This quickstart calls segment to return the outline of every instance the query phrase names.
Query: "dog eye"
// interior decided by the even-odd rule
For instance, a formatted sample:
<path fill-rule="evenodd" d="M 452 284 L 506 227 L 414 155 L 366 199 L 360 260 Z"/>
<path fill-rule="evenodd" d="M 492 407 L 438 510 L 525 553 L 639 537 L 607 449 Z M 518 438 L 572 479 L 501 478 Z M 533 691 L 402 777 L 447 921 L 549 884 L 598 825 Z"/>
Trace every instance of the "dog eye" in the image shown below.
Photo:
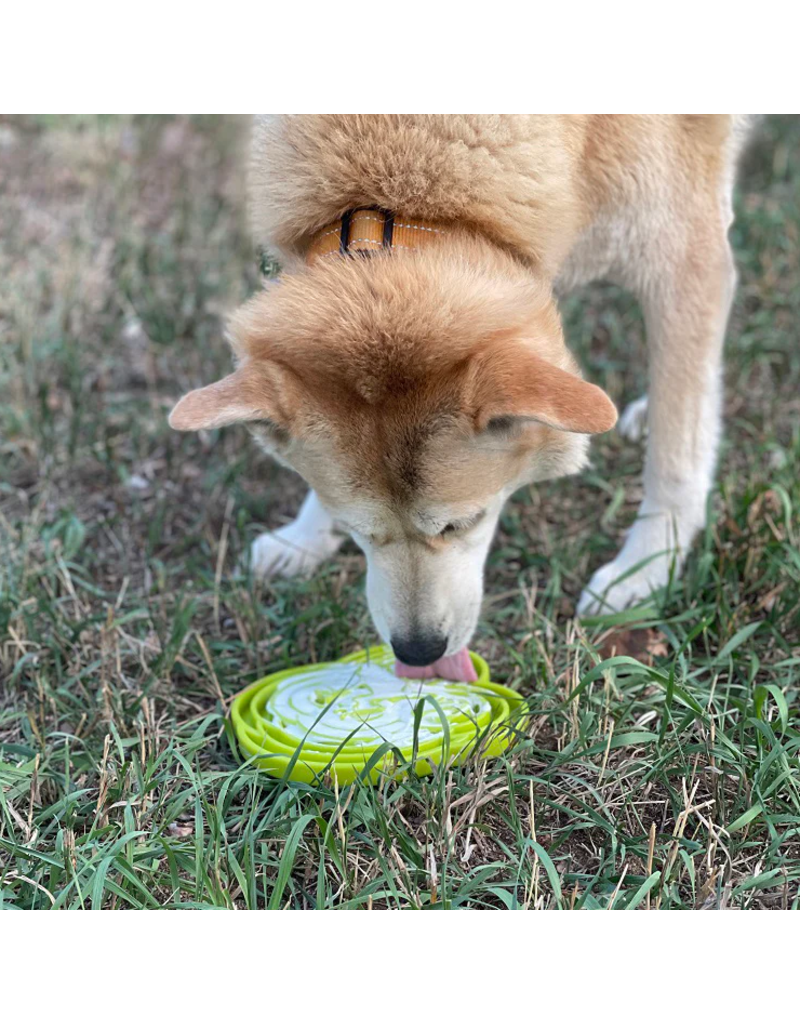
<path fill-rule="evenodd" d="M 439 536 L 442 537 L 469 530 L 475 526 L 483 519 L 486 514 L 485 509 L 466 520 L 447 523 L 444 528 L 440 531 Z"/>

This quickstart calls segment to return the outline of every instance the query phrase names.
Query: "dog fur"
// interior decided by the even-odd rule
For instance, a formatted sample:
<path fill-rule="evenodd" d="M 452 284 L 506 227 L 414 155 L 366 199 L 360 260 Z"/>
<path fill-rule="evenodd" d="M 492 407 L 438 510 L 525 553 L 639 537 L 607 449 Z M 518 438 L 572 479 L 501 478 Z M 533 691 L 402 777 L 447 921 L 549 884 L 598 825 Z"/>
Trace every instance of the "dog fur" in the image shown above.
<path fill-rule="evenodd" d="M 475 627 L 481 602 L 483 565 L 502 505 L 523 484 L 578 471 L 586 462 L 588 435 L 613 427 L 617 412 L 604 392 L 584 380 L 565 346 L 553 293 L 602 277 L 631 289 L 642 304 L 648 333 L 651 391 L 621 422 L 630 435 L 648 430 L 644 501 L 618 558 L 596 572 L 578 603 L 580 613 L 623 608 L 664 585 L 703 524 L 720 430 L 720 366 L 723 335 L 736 280 L 728 239 L 735 168 L 750 122 L 745 116 L 298 115 L 259 119 L 254 130 L 251 194 L 256 237 L 280 255 L 285 273 L 234 315 L 229 333 L 238 368 L 230 377 L 183 397 L 170 418 L 178 430 L 247 422 L 267 451 L 302 474 L 313 488 L 294 524 L 255 541 L 252 564 L 258 572 L 308 572 L 337 548 L 339 522 L 368 554 L 368 600 L 378 631 L 398 649 L 412 637 L 440 637 L 449 655 L 466 645 Z M 408 252 L 304 262 L 312 236 L 352 207 L 375 206 L 442 223 L 447 229 L 438 244 Z"/>

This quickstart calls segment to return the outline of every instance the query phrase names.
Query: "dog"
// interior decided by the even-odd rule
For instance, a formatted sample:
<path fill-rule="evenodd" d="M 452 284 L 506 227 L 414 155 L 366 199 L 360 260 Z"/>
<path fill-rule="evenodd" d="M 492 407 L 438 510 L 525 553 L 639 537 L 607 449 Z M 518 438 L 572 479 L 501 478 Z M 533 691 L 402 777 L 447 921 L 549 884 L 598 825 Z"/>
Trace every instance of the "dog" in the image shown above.
<path fill-rule="evenodd" d="M 595 572 L 578 602 L 579 615 L 623 609 L 665 586 L 703 525 L 720 433 L 721 352 L 737 275 L 728 241 L 735 170 L 752 122 L 746 115 L 570 116 L 504 115 L 299 115 L 260 118 L 254 123 L 250 191 L 256 238 L 280 256 L 283 275 L 235 312 L 229 327 L 236 372 L 181 398 L 169 418 L 173 428 L 186 431 L 244 422 L 267 452 L 302 475 L 312 488 L 294 522 L 254 541 L 251 564 L 260 575 L 308 573 L 337 550 L 346 530 L 367 555 L 367 599 L 377 631 L 393 648 L 404 674 L 469 678 L 467 649 L 481 609 L 484 564 L 502 506 L 523 485 L 577 472 L 586 464 L 590 436 L 612 429 L 618 417 L 613 401 L 585 379 L 565 345 L 554 295 L 601 277 L 632 290 L 644 310 L 649 355 L 650 393 L 624 411 L 619 429 L 630 438 L 648 432 L 643 502 L 618 557 Z"/>

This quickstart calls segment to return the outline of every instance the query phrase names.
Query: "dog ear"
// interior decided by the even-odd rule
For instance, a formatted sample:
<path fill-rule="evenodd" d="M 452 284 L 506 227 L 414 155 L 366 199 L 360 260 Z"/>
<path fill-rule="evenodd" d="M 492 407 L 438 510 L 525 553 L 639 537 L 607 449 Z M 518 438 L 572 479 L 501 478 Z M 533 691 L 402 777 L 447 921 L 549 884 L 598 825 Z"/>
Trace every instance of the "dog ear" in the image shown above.
<path fill-rule="evenodd" d="M 278 390 L 277 367 L 273 368 L 248 362 L 223 379 L 207 386 L 191 391 L 180 399 L 169 416 L 169 425 L 174 429 L 182 431 L 216 428 L 239 422 L 265 420 L 283 430 L 289 428 L 285 408 L 285 392 L 281 395 L 282 401 L 278 401 Z"/>
<path fill-rule="evenodd" d="M 519 419 L 537 421 L 559 430 L 585 434 L 603 433 L 613 427 L 617 419 L 617 411 L 612 401 L 602 389 L 524 349 L 510 352 L 497 353 L 478 368 L 475 380 L 476 427 L 482 430 L 496 426 L 506 426 Z"/>

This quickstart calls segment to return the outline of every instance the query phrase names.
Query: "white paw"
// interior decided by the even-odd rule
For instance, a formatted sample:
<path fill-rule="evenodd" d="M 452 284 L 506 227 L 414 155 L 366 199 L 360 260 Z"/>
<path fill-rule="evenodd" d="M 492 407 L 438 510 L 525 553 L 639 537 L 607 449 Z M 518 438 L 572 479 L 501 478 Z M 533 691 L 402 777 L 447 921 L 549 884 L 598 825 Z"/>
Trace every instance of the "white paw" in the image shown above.
<path fill-rule="evenodd" d="M 690 488 L 675 494 L 675 508 L 671 511 L 654 507 L 645 499 L 639 511 L 639 516 L 630 531 L 622 549 L 614 560 L 597 570 L 582 594 L 577 609 L 578 615 L 607 614 L 647 600 L 653 592 L 664 588 L 672 576 L 679 571 L 694 537 L 703 524 L 705 509 L 696 489 Z"/>
<path fill-rule="evenodd" d="M 636 569 L 619 558 L 599 568 L 593 575 L 589 583 L 582 593 L 577 608 L 577 614 L 581 616 L 609 614 L 646 601 L 653 592 L 663 588 L 668 583 L 671 560 L 662 555 L 649 564 Z"/>
<path fill-rule="evenodd" d="M 633 442 L 639 442 L 647 432 L 647 419 L 648 399 L 645 395 L 627 405 L 619 419 L 618 430 L 622 437 Z"/>
<path fill-rule="evenodd" d="M 321 562 L 335 553 L 343 539 L 328 530 L 310 532 L 297 523 L 293 522 L 270 533 L 263 534 L 252 543 L 250 564 L 254 575 L 260 579 L 278 575 L 285 577 L 306 576 L 311 575 Z"/>

